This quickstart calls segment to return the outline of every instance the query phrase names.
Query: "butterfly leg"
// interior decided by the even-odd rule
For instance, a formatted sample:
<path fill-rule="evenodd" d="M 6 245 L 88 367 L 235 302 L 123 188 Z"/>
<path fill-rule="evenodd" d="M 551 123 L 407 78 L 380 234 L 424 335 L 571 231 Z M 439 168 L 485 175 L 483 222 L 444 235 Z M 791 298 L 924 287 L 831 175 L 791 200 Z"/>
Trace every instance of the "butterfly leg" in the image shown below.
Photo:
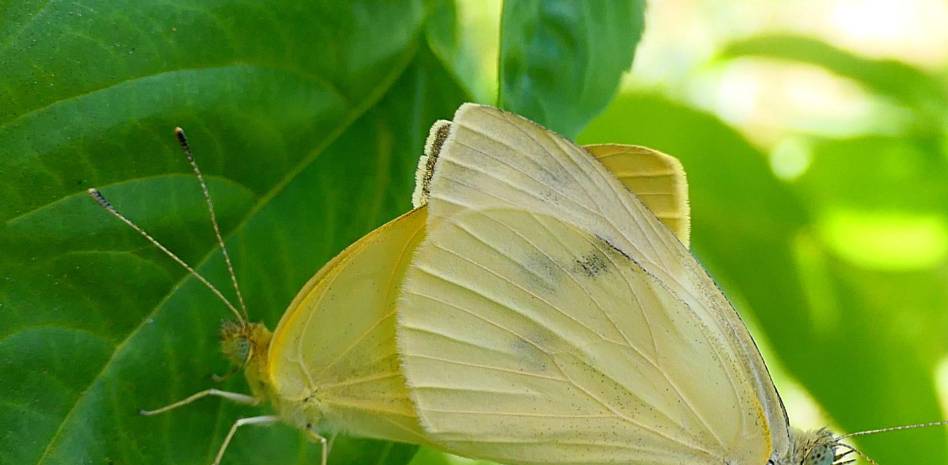
<path fill-rule="evenodd" d="M 333 440 L 327 441 L 325 437 L 310 429 L 307 432 L 311 439 L 315 442 L 320 443 L 321 449 L 321 465 L 327 465 L 328 462 L 329 449 Z M 335 440 L 335 434 L 332 439 Z"/>
<path fill-rule="evenodd" d="M 329 439 L 328 446 L 328 452 L 326 453 L 331 453 L 331 452 L 334 442 L 338 435 L 338 432 L 333 432 L 333 433 Z"/>
<path fill-rule="evenodd" d="M 211 388 L 194 394 L 184 399 L 154 410 L 140 410 L 139 413 L 146 416 L 156 415 L 191 403 L 202 398 L 209 396 L 216 396 L 224 398 L 237 403 L 249 405 L 256 405 L 260 400 L 245 394 L 223 391 Z"/>
<path fill-rule="evenodd" d="M 247 425 L 269 425 L 279 421 L 279 417 L 270 415 L 266 416 L 262 416 L 243 418 L 239 419 L 233 424 L 225 438 L 212 464 L 213 465 L 219 465 L 224 453 L 237 430 L 239 427 Z"/>

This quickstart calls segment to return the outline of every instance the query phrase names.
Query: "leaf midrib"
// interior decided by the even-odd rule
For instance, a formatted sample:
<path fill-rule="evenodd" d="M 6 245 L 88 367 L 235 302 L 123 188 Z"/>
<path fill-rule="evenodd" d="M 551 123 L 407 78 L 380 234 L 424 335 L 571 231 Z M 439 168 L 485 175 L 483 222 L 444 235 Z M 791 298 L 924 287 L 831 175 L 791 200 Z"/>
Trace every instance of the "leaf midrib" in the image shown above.
<path fill-rule="evenodd" d="M 178 172 L 164 173 L 126 178 L 116 182 L 101 184 L 96 185 L 96 189 L 103 190 L 133 182 L 138 182 L 154 180 L 161 180 L 179 178 L 186 178 L 190 180 L 194 178 L 193 172 L 183 172 Z M 25 219 L 29 218 L 51 208 L 59 202 L 74 196 L 81 195 L 87 195 L 86 191 L 82 190 L 66 194 L 55 200 L 38 206 L 25 211 L 4 221 L 4 225 L 7 227 L 15 226 Z M 252 196 L 254 192 L 248 185 L 229 177 L 213 174 L 204 174 L 205 181 L 218 180 L 224 181 L 242 189 L 248 194 Z"/>
<path fill-rule="evenodd" d="M 226 234 L 225 241 L 239 231 L 263 208 L 308 166 L 361 116 L 369 110 L 391 87 L 398 77 L 402 75 L 417 53 L 418 39 L 417 37 L 403 54 L 402 61 L 392 68 L 392 72 L 379 81 L 377 86 L 365 94 L 367 98 L 357 107 L 352 107 L 336 128 L 327 135 L 319 145 L 303 158 L 291 169 L 266 193 L 259 199 L 235 227 Z M 37 465 L 43 464 L 54 449 L 54 444 L 58 443 L 63 433 L 65 425 L 70 421 L 77 408 L 93 386 L 99 381 L 113 363 L 117 355 L 123 351 L 129 342 L 178 290 L 191 276 L 184 273 L 171 287 L 150 312 L 144 315 L 141 321 L 116 347 L 101 369 L 81 392 L 49 440 L 45 449 L 36 462 Z M 216 247 L 212 247 L 197 264 L 194 268 L 199 268 L 209 260 Z"/>
<path fill-rule="evenodd" d="M 206 66 L 185 67 L 156 71 L 140 75 L 133 76 L 112 82 L 78 93 L 67 96 L 17 114 L 8 120 L 0 123 L 0 131 L 6 130 L 21 121 L 60 105 L 64 105 L 83 97 L 106 91 L 121 85 L 142 80 L 159 78 L 160 76 L 186 72 L 246 67 L 266 70 L 281 71 L 318 85 L 347 104 L 351 104 L 351 99 L 329 80 L 294 68 L 278 66 L 266 63 L 257 63 L 238 59 Z"/>

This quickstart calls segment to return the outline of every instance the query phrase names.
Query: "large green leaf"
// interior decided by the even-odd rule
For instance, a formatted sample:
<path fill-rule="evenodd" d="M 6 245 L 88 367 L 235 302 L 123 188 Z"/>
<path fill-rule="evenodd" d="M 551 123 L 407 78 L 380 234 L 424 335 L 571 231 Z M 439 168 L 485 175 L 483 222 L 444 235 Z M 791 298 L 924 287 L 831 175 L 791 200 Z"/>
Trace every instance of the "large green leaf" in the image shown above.
<path fill-rule="evenodd" d="M 872 389 L 824 389 L 821 400 L 828 408 L 849 405 L 848 409 L 837 408 L 835 414 L 848 419 L 853 428 L 937 419 L 939 403 L 925 390 L 933 384 L 933 367 L 944 360 L 948 349 L 948 295 L 944 282 L 948 267 L 948 162 L 945 154 L 924 141 L 903 137 L 866 135 L 842 140 L 813 140 L 808 143 L 812 160 L 805 172 L 793 182 L 796 192 L 809 204 L 815 222 L 806 238 L 799 242 L 800 267 L 807 279 L 805 285 L 812 297 L 813 331 L 824 338 L 827 352 L 845 354 L 834 373 L 839 378 L 858 380 L 860 386 L 892 383 L 893 392 L 879 393 Z M 893 443 L 885 436 L 865 438 L 869 450 L 887 448 L 875 458 L 888 461 L 906 460 L 903 447 L 921 450 L 919 462 L 944 463 L 944 434 L 938 430 L 903 433 L 904 444 Z M 850 357 L 851 346 L 872 348 Z"/>
<path fill-rule="evenodd" d="M 0 220 L 0 464 L 208 464 L 233 420 L 268 410 L 233 406 L 214 398 L 156 417 L 138 417 L 137 409 L 158 406 L 213 385 L 208 376 L 228 370 L 216 346 L 217 323 L 228 316 L 220 302 L 137 235 L 93 205 L 83 190 L 96 185 L 122 210 L 230 293 L 197 186 L 170 132 L 176 124 L 187 128 L 199 161 L 206 172 L 252 318 L 273 326 L 298 288 L 328 259 L 362 234 L 408 208 L 414 166 L 431 121 L 449 116 L 465 96 L 426 47 L 422 34 L 427 5 L 410 1 L 358 1 L 340 9 L 336 3 L 284 1 L 264 5 L 243 0 L 194 3 L 94 2 L 5 5 L 0 25 L 2 74 L 0 81 Z M 287 427 L 242 429 L 225 458 L 225 463 L 318 463 L 318 450 Z M 339 438 L 330 463 L 406 463 L 414 447 Z M 247 391 L 239 375 L 219 387 Z"/>
<path fill-rule="evenodd" d="M 642 34 L 644 0 L 625 0 L 602 2 L 579 2 L 567 0 L 509 0 L 504 2 L 501 23 L 499 106 L 525 116 L 572 138 L 596 115 L 604 108 L 615 94 L 621 75 L 630 68 L 636 46 Z"/>
<path fill-rule="evenodd" d="M 764 155 L 733 130 L 712 116 L 651 94 L 623 94 L 582 134 L 581 142 L 618 142 L 648 145 L 679 157 L 688 173 L 694 227 L 692 235 L 695 252 L 745 316 L 752 316 L 785 368 L 805 385 L 840 427 L 850 431 L 940 418 L 932 371 L 937 360 L 945 355 L 944 273 L 937 272 L 896 275 L 860 270 L 834 256 L 816 236 L 813 215 L 790 189 L 773 177 Z M 944 432 L 933 430 L 866 438 L 865 450 L 881 463 L 945 463 L 947 457 Z M 938 308 L 942 317 L 933 317 Z"/>

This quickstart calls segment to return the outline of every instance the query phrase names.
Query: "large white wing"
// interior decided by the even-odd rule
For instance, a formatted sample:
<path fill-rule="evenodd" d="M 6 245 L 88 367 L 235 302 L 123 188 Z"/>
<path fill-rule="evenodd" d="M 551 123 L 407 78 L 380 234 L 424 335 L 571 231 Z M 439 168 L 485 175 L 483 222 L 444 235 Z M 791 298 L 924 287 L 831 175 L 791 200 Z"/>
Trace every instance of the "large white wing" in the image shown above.
<path fill-rule="evenodd" d="M 782 456 L 790 448 L 789 429 L 784 409 L 757 348 L 739 316 L 707 274 L 687 250 L 647 208 L 598 162 L 573 143 L 521 117 L 489 107 L 467 104 L 458 109 L 452 122 L 441 122 L 433 127 L 425 162 L 426 174 L 420 174 L 417 189 L 423 191 L 429 207 L 429 224 L 437 223 L 463 211 L 493 208 L 515 208 L 555 217 L 603 240 L 632 259 L 667 287 L 690 308 L 696 319 L 724 340 L 721 356 L 729 369 L 728 374 L 736 384 L 752 386 L 766 417 L 759 426 L 770 438 L 774 456 Z"/>
<path fill-rule="evenodd" d="M 771 453 L 764 411 L 751 383 L 736 374 L 743 368 L 734 361 L 727 337 L 708 323 L 660 281 L 606 241 L 552 217 L 520 210 L 465 211 L 431 225 L 406 274 L 399 306 L 399 352 L 422 426 L 433 441 L 457 453 L 516 464 L 763 465 Z"/>

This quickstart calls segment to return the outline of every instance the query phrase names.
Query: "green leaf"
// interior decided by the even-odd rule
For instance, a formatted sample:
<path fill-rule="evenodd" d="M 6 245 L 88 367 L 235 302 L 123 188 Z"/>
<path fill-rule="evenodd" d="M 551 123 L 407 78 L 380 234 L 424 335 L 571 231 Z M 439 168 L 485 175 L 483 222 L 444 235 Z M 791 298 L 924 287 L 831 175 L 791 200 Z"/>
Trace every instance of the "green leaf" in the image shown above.
<path fill-rule="evenodd" d="M 941 414 L 934 389 L 934 366 L 945 353 L 944 336 L 947 330 L 943 268 L 909 274 L 878 273 L 860 269 L 840 259 L 813 233 L 819 208 L 801 202 L 795 192 L 774 177 L 763 154 L 715 117 L 651 94 L 621 95 L 581 136 L 582 143 L 607 142 L 641 144 L 667 152 L 681 159 L 688 176 L 693 224 L 694 251 L 743 314 L 760 329 L 782 365 L 809 390 L 839 426 L 849 431 L 939 419 Z M 860 439 L 867 453 L 881 463 L 944 463 L 947 457 L 944 433 L 938 429 Z"/>
<path fill-rule="evenodd" d="M 604 108 L 615 94 L 621 75 L 630 68 L 636 46 L 642 34 L 644 1 L 628 0 L 601 2 L 578 2 L 566 0 L 510 0 L 504 2 L 502 15 L 498 106 L 522 115 L 572 138 L 595 116 Z"/>
<path fill-rule="evenodd" d="M 806 143 L 811 161 L 807 169 L 794 183 L 807 198 L 818 205 L 880 210 L 897 210 L 909 212 L 948 214 L 948 184 L 944 183 L 948 176 L 948 158 L 939 147 L 933 147 L 925 141 L 915 140 L 910 138 L 879 135 L 865 135 L 846 139 L 815 139 Z"/>
<path fill-rule="evenodd" d="M 793 182 L 797 190 L 818 214 L 816 231 L 836 254 L 861 267 L 875 270 L 904 271 L 943 266 L 948 258 L 948 177 L 948 159 L 943 151 L 923 140 L 879 135 L 866 136 L 835 140 L 812 140 L 805 143 L 811 161 L 805 172 Z"/>
<path fill-rule="evenodd" d="M 427 48 L 423 39 L 425 4 L 408 1 L 358 1 L 341 8 L 334 2 L 283 2 L 265 5 L 246 1 L 222 1 L 211 4 L 126 2 L 9 4 L 0 20 L 0 63 L 5 63 L 0 82 L 0 221 L 0 464 L 209 464 L 233 420 L 270 410 L 239 407 L 213 398 L 155 417 L 137 416 L 139 408 L 154 408 L 211 386 L 247 392 L 240 375 L 215 386 L 208 376 L 228 370 L 216 343 L 217 326 L 228 312 L 205 288 L 86 197 L 85 188 L 99 185 L 117 206 L 231 295 L 198 188 L 172 136 L 172 127 L 184 126 L 209 183 L 252 318 L 273 326 L 300 286 L 326 261 L 365 232 L 409 208 L 413 169 L 432 120 L 449 117 L 466 96 Z M 318 449 L 287 426 L 241 429 L 224 458 L 227 464 L 319 463 Z M 334 445 L 330 464 L 405 464 L 415 447 L 340 437 Z"/>
<path fill-rule="evenodd" d="M 936 118 L 930 129 L 941 131 L 941 119 L 947 116 L 945 110 L 948 106 L 948 91 L 940 80 L 915 67 L 895 60 L 866 58 L 813 38 L 783 34 L 773 34 L 753 37 L 729 44 L 720 54 L 725 58 L 753 56 L 795 61 L 819 66 L 829 71 L 853 80 L 864 86 L 867 90 L 889 98 L 920 111 L 922 118 L 921 124 L 926 124 L 925 118 Z"/>

